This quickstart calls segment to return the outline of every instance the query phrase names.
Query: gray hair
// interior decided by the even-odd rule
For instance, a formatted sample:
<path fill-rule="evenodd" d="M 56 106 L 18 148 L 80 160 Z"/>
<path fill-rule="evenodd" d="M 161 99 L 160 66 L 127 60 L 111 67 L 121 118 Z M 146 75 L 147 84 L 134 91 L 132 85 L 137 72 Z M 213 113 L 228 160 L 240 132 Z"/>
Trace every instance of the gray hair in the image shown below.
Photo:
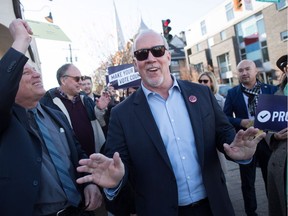
<path fill-rule="evenodd" d="M 60 67 L 57 71 L 56 76 L 59 86 L 61 86 L 61 77 L 63 77 L 66 73 L 69 68 L 72 64 L 68 63 L 69 64 L 65 64 Z"/>
<path fill-rule="evenodd" d="M 145 35 L 143 34 L 153 33 L 158 35 L 161 36 L 162 39 L 165 47 L 168 51 L 169 50 L 169 46 L 167 41 L 165 37 L 161 34 L 160 34 L 157 32 L 151 29 L 147 29 L 143 30 L 140 30 L 139 33 L 138 33 L 134 36 L 132 50 L 133 53 L 132 53 L 134 56 L 134 52 L 137 50 L 136 47 L 137 42 L 140 36 Z"/>

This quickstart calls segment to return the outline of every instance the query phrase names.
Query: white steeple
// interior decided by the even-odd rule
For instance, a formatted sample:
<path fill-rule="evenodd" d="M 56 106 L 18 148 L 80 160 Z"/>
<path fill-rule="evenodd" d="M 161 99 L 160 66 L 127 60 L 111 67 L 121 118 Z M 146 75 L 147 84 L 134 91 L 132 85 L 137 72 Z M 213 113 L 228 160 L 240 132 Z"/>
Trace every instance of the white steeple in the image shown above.
<path fill-rule="evenodd" d="M 114 8 L 115 12 L 116 26 L 117 33 L 116 31 L 117 36 L 118 50 L 119 51 L 124 50 L 125 42 L 122 30 L 119 19 L 118 14 L 116 8 L 116 6 L 114 0 L 113 1 Z"/>

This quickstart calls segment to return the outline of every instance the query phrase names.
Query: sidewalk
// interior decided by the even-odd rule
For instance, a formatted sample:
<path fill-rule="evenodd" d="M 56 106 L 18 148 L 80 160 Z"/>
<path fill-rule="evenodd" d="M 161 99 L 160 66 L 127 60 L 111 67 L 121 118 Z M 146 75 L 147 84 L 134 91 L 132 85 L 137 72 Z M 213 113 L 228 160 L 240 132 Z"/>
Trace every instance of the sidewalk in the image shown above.
<path fill-rule="evenodd" d="M 245 212 L 244 207 L 243 199 L 241 189 L 241 184 L 239 168 L 238 164 L 235 163 L 227 160 L 227 165 L 228 171 L 226 175 L 225 173 L 227 185 L 230 197 L 231 200 L 235 211 L 235 215 L 238 216 L 246 216 Z M 261 172 L 260 168 L 257 168 L 256 173 L 256 178 L 255 185 L 257 200 L 257 210 L 258 216 L 268 216 L 268 206 L 264 183 Z"/>

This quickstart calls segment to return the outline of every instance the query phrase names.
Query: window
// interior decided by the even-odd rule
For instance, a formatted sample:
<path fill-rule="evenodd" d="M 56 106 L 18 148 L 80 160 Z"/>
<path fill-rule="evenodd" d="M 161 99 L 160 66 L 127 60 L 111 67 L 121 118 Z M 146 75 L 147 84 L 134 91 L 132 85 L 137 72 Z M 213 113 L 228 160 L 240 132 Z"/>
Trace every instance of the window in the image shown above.
<path fill-rule="evenodd" d="M 284 31 L 280 33 L 281 40 L 283 41 L 288 39 L 288 31 Z"/>
<path fill-rule="evenodd" d="M 180 79 L 180 72 L 179 71 L 175 71 L 175 72 L 170 73 L 176 77 L 176 79 Z"/>
<path fill-rule="evenodd" d="M 196 44 L 196 48 L 197 52 L 201 51 L 201 45 L 200 44 Z"/>
<path fill-rule="evenodd" d="M 264 62 L 268 62 L 269 60 L 269 56 L 267 44 L 267 41 L 265 27 L 264 22 L 262 14 L 261 16 L 258 16 L 259 20 L 256 21 L 259 37 L 260 44 L 262 56 L 262 61 Z"/>
<path fill-rule="evenodd" d="M 190 48 L 191 49 L 187 49 L 187 54 L 188 56 L 192 54 L 192 49 Z"/>
<path fill-rule="evenodd" d="M 179 66 L 179 61 L 171 60 L 171 66 Z"/>
<path fill-rule="evenodd" d="M 280 10 L 288 6 L 287 4 L 287 0 L 280 0 L 280 2 L 277 2 L 276 5 L 277 10 Z"/>
<path fill-rule="evenodd" d="M 194 65 L 194 69 L 199 73 L 204 72 L 204 66 L 202 62 L 201 63 L 195 64 Z"/>
<path fill-rule="evenodd" d="M 203 36 L 204 35 L 207 33 L 206 27 L 206 23 L 204 19 L 203 22 L 202 20 L 200 24 L 201 28 L 201 32 Z"/>
<path fill-rule="evenodd" d="M 226 17 L 227 21 L 229 21 L 233 19 L 234 17 L 233 6 L 231 1 L 230 3 L 225 6 L 226 13 Z"/>
<path fill-rule="evenodd" d="M 247 59 L 246 54 L 245 48 L 241 48 L 243 49 L 240 49 L 240 53 L 241 57 L 242 60 Z"/>
<path fill-rule="evenodd" d="M 211 46 L 215 45 L 214 44 L 214 38 L 212 37 L 208 39 L 208 47 L 211 48 Z"/>
<path fill-rule="evenodd" d="M 220 35 L 222 41 L 226 39 L 227 38 L 226 33 L 226 31 L 222 31 L 221 30 Z"/>
<path fill-rule="evenodd" d="M 231 71 L 231 66 L 230 62 L 229 53 L 224 53 L 226 54 L 223 54 L 217 57 L 219 67 L 221 75 L 223 73 L 225 73 Z"/>
<path fill-rule="evenodd" d="M 269 61 L 269 54 L 267 44 L 267 35 L 264 22 L 263 15 L 260 11 L 256 15 L 251 16 L 237 24 L 236 24 L 235 28 L 238 41 L 241 60 L 248 59 L 261 63 L 259 67 L 264 63 Z"/>

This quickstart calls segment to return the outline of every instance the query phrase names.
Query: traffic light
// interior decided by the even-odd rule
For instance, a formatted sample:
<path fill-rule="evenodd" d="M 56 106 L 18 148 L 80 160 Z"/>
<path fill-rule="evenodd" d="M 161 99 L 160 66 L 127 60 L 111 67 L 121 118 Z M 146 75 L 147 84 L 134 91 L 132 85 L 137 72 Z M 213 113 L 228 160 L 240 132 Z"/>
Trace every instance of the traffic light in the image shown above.
<path fill-rule="evenodd" d="M 167 20 L 162 20 L 162 22 L 163 34 L 166 39 L 168 43 L 172 40 L 173 37 L 170 33 L 170 32 L 172 29 L 169 25 L 171 21 L 169 20 L 171 19 L 165 19 Z"/>
<path fill-rule="evenodd" d="M 242 0 L 233 0 L 233 3 L 234 11 L 242 11 L 243 9 L 243 5 Z"/>

